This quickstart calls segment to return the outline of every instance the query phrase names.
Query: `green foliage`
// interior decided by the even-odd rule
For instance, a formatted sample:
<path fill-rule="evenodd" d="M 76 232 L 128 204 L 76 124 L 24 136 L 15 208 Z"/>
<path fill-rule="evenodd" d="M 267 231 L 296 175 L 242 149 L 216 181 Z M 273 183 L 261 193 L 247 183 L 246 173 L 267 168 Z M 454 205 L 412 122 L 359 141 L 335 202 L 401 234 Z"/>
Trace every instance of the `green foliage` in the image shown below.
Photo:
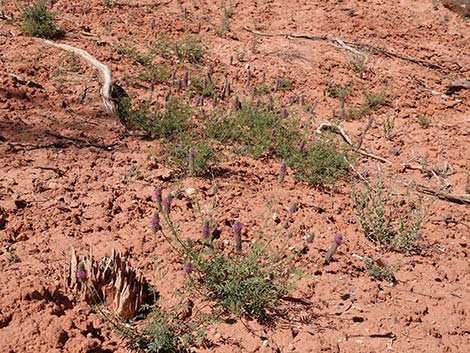
<path fill-rule="evenodd" d="M 225 0 L 223 0 L 222 3 L 222 20 L 221 31 L 222 33 L 231 31 L 230 30 L 230 20 L 233 16 L 233 5 L 232 0 L 230 0 L 229 4 L 227 4 Z"/>
<path fill-rule="evenodd" d="M 243 103 L 241 109 L 218 121 L 214 119 L 209 119 L 206 124 L 206 127 L 209 137 L 215 138 L 226 144 L 233 144 L 236 152 L 245 155 L 249 155 L 254 158 L 258 158 L 272 146 L 274 142 L 274 137 L 273 130 L 280 129 L 280 123 L 275 121 L 275 117 L 272 112 L 268 112 L 249 103 Z"/>
<path fill-rule="evenodd" d="M 354 70 L 355 71 L 361 74 L 367 69 L 368 58 L 365 53 L 360 52 L 358 53 L 354 53 L 348 56 L 348 62 Z"/>
<path fill-rule="evenodd" d="M 163 65 L 158 67 L 152 64 L 149 65 L 148 65 L 140 72 L 139 76 L 140 80 L 148 82 L 152 82 L 156 84 L 160 83 L 164 83 L 170 79 L 171 75 L 170 68 L 169 70 L 168 66 Z"/>
<path fill-rule="evenodd" d="M 227 117 L 218 121 L 214 119 L 208 120 L 206 126 L 208 135 L 219 140 L 224 144 L 232 145 L 236 153 L 247 155 L 258 158 L 267 152 L 271 152 L 285 161 L 287 165 L 294 169 L 296 173 L 296 178 L 315 186 L 331 183 L 347 173 L 349 166 L 345 159 L 347 153 L 338 146 L 333 140 L 319 140 L 300 148 L 299 145 L 302 139 L 302 133 L 291 120 L 280 120 L 275 118 L 275 114 L 247 103 L 242 105 L 242 109 L 233 112 Z"/>
<path fill-rule="evenodd" d="M 205 97 L 213 97 L 215 94 L 216 86 L 211 82 L 206 82 L 199 78 L 195 77 L 192 77 L 190 87 L 191 93 L 194 92 Z"/>
<path fill-rule="evenodd" d="M 274 311 L 278 300 L 289 291 L 288 278 L 291 273 L 282 263 L 279 258 L 273 258 L 271 253 L 262 247 L 252 246 L 246 255 L 234 254 L 228 256 L 214 250 L 209 252 L 201 258 L 196 267 L 198 277 L 198 284 L 202 285 L 208 292 L 209 296 L 213 300 L 227 312 L 236 316 L 245 315 L 256 318 L 260 322 L 268 321 L 270 312 Z"/>
<path fill-rule="evenodd" d="M 131 46 L 130 45 L 127 41 L 125 41 L 120 43 L 118 47 L 116 48 L 116 52 L 121 55 L 126 55 L 128 56 L 136 62 L 144 66 L 151 64 L 155 56 L 155 53 L 151 50 L 150 50 L 145 54 L 141 52 L 136 48 Z"/>
<path fill-rule="evenodd" d="M 165 59 L 169 59 L 173 56 L 175 56 L 179 59 L 195 64 L 202 64 L 204 60 L 205 50 L 204 46 L 202 45 L 200 41 L 191 36 L 187 35 L 182 39 L 175 41 L 162 34 L 157 34 L 155 43 L 152 49 L 153 53 L 160 56 Z"/>
<path fill-rule="evenodd" d="M 48 11 L 48 5 L 47 1 L 40 1 L 32 5 L 22 8 L 22 14 L 21 27 L 24 33 L 28 36 L 47 38 L 54 38 L 63 35 L 63 32 L 55 25 L 56 16 Z"/>
<path fill-rule="evenodd" d="M 181 60 L 185 60 L 190 63 L 197 64 L 202 64 L 204 60 L 205 50 L 201 43 L 190 36 L 186 35 L 182 40 L 176 42 L 174 48 L 176 56 Z"/>
<path fill-rule="evenodd" d="M 191 128 L 190 118 L 192 113 L 190 108 L 186 104 L 180 100 L 171 98 L 167 101 L 164 110 L 156 108 L 151 109 L 148 103 L 144 103 L 133 105 L 130 98 L 123 98 L 118 103 L 118 112 L 121 120 L 125 126 L 132 127 L 137 127 L 143 130 L 152 138 L 162 138 L 171 141 L 176 139 Z"/>
<path fill-rule="evenodd" d="M 431 120 L 422 115 L 418 115 L 416 119 L 416 120 L 420 126 L 422 126 L 424 128 L 428 128 L 431 124 Z"/>
<path fill-rule="evenodd" d="M 218 161 L 218 157 L 210 141 L 206 139 L 200 139 L 192 138 L 188 135 L 184 135 L 177 140 L 165 146 L 170 158 L 170 164 L 176 169 L 179 174 L 196 176 L 198 177 L 207 176 L 210 170 Z M 189 157 L 190 148 L 194 150 L 195 154 L 194 162 L 192 167 L 190 166 Z"/>
<path fill-rule="evenodd" d="M 321 186 L 327 184 L 331 184 L 341 177 L 346 175 L 348 171 L 349 165 L 345 159 L 347 155 L 346 150 L 340 148 L 335 141 L 327 139 L 314 141 L 311 145 L 306 145 L 303 149 L 297 148 L 286 151 L 283 157 L 287 165 L 294 169 L 296 179 L 304 181 L 313 186 Z"/>
<path fill-rule="evenodd" d="M 409 253 L 416 249 L 416 244 L 420 230 L 424 223 L 426 213 L 422 205 L 421 199 L 411 200 L 408 195 L 405 197 L 399 197 L 392 192 L 387 192 L 384 188 L 381 180 L 375 186 L 371 187 L 367 186 L 362 190 L 357 190 L 353 188 L 352 195 L 354 201 L 356 214 L 366 237 L 370 240 L 381 244 L 391 250 L 405 253 Z"/>
<path fill-rule="evenodd" d="M 371 258 L 366 256 L 365 258 L 364 256 L 364 262 L 366 266 L 369 276 L 373 277 L 378 280 L 382 280 L 382 279 L 394 283 L 396 280 L 394 276 L 395 266 L 381 266 L 375 261 Z"/>
<path fill-rule="evenodd" d="M 286 78 L 278 78 L 276 82 L 276 90 L 283 91 L 288 91 L 292 90 L 292 84 L 290 80 Z"/>
<path fill-rule="evenodd" d="M 328 84 L 327 91 L 330 96 L 336 98 L 345 97 L 349 95 L 352 92 L 353 86 L 352 84 L 343 85 L 332 82 Z"/>
<path fill-rule="evenodd" d="M 364 99 L 360 106 L 354 109 L 349 109 L 346 113 L 346 117 L 350 119 L 354 119 L 359 118 L 370 113 L 376 107 L 389 104 L 384 91 L 376 92 L 363 91 Z"/>

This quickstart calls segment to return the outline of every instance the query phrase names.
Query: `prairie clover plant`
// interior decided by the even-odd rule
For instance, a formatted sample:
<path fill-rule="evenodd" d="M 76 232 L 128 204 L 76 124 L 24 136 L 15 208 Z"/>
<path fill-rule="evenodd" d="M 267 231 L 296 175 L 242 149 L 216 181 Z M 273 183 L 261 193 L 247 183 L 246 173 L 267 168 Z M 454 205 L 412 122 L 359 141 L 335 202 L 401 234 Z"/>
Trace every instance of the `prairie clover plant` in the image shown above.
<path fill-rule="evenodd" d="M 342 244 L 343 240 L 343 236 L 340 234 L 336 234 L 334 237 L 333 241 L 325 257 L 325 261 L 324 259 L 325 264 L 327 264 L 331 261 L 333 256 L 336 252 L 340 244 Z"/>
<path fill-rule="evenodd" d="M 416 198 L 413 201 L 407 193 L 405 197 L 400 197 L 393 192 L 387 190 L 383 187 L 383 183 L 380 179 L 377 184 L 372 186 L 367 186 L 362 190 L 352 189 L 352 196 L 355 206 L 356 215 L 367 239 L 379 243 L 390 250 L 405 253 L 410 253 L 417 250 L 417 243 L 421 229 L 425 222 L 425 218 L 429 206 L 425 208 L 422 204 L 422 198 Z"/>

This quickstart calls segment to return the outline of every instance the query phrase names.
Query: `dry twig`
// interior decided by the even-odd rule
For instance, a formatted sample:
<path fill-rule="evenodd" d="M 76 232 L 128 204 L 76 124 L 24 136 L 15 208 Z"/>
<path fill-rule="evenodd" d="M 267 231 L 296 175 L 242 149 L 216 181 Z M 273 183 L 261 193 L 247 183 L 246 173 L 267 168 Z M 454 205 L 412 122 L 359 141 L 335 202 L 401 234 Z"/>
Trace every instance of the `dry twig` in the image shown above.
<path fill-rule="evenodd" d="M 335 46 L 348 50 L 356 54 L 364 55 L 361 50 L 377 53 L 387 56 L 410 62 L 434 69 L 447 69 L 452 70 L 461 68 L 461 65 L 455 62 L 447 64 L 453 64 L 454 67 L 452 67 L 443 62 L 438 63 L 436 62 L 432 62 L 416 58 L 410 57 L 378 47 L 357 42 L 347 41 L 337 38 L 329 37 L 325 35 L 299 34 L 295 34 L 282 32 L 278 33 L 266 33 L 255 30 L 245 25 L 244 29 L 249 32 L 256 35 L 270 37 L 281 36 L 290 39 L 305 39 L 310 40 L 323 41 Z"/>
<path fill-rule="evenodd" d="M 317 128 L 316 132 L 317 134 L 321 134 L 323 129 L 324 130 L 329 130 L 339 134 L 345 141 L 347 143 L 354 149 L 354 151 L 364 156 L 374 159 L 378 160 L 384 163 L 391 164 L 391 162 L 385 158 L 376 155 L 368 152 L 362 149 L 358 148 L 355 147 L 352 141 L 346 133 L 339 125 L 333 124 L 329 122 L 325 122 L 327 123 L 323 123 Z"/>

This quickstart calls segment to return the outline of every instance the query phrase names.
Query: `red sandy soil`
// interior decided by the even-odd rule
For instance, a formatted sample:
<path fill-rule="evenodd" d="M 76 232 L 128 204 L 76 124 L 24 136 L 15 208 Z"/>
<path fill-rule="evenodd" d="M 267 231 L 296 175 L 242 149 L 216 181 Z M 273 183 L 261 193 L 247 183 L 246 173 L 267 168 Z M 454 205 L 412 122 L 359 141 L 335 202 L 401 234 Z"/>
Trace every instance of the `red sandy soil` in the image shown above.
<path fill-rule="evenodd" d="M 470 78 L 470 21 L 433 1 L 282 1 L 235 1 L 229 32 L 220 33 L 222 17 L 221 1 L 182 1 L 186 17 L 176 1 L 151 5 L 129 6 L 129 2 L 107 7 L 99 0 L 70 2 L 59 0 L 51 3 L 67 36 L 60 41 L 86 50 L 110 67 L 115 79 L 138 74 L 140 66 L 128 57 L 119 55 L 112 47 L 126 38 L 143 52 L 157 33 L 165 33 L 171 38 L 180 38 L 189 32 L 202 40 L 207 49 L 205 65 L 212 63 L 217 81 L 243 74 L 248 63 L 259 85 L 263 71 L 269 83 L 279 76 L 288 77 L 293 84 L 292 92 L 276 95 L 286 105 L 292 93 L 304 95 L 309 103 L 318 98 L 315 125 L 330 120 L 339 100 L 324 93 L 329 83 L 350 83 L 371 90 L 385 89 L 392 104 L 374 110 L 367 116 L 342 125 L 349 135 L 357 139 L 370 117 L 375 120 L 364 141 L 364 149 L 391 160 L 391 165 L 365 157 L 356 162 L 355 171 L 373 176 L 382 173 L 392 189 L 410 181 L 438 190 L 447 182 L 451 193 L 464 194 L 470 163 L 470 89 L 445 96 L 449 80 Z M 110 254 L 112 247 L 129 255 L 131 263 L 151 280 L 152 235 L 148 225 L 154 206 L 152 195 L 155 186 L 174 191 L 175 185 L 192 186 L 192 180 L 170 181 L 171 171 L 161 162 L 159 143 L 124 135 L 121 124 L 102 110 L 97 73 L 81 61 L 76 71 L 70 70 L 65 53 L 29 38 L 8 18 L 20 16 L 20 10 L 5 0 L 0 25 L 0 295 L 0 352 L 127 352 L 125 343 L 102 317 L 66 290 L 62 280 L 73 246 L 83 255 L 91 248 L 97 258 Z M 303 247 L 303 236 L 314 230 L 317 236 L 302 264 L 303 276 L 292 295 L 312 304 L 283 303 L 289 310 L 289 319 L 272 328 L 239 320 L 213 324 L 208 330 L 208 338 L 215 344 L 210 348 L 195 347 L 195 352 L 469 352 L 470 342 L 469 206 L 438 199 L 432 203 L 423 232 L 427 251 L 409 256 L 384 251 L 366 239 L 354 214 L 349 182 L 338 181 L 333 188 L 322 191 L 294 181 L 290 169 L 282 187 L 276 182 L 280 161 L 242 158 L 220 163 L 227 172 L 212 179 L 196 179 L 195 186 L 201 193 L 201 204 L 211 204 L 215 198 L 207 192 L 215 182 L 219 187 L 216 215 L 224 239 L 231 240 L 230 224 L 237 218 L 243 222 L 245 240 L 254 239 L 256 229 L 272 228 L 272 211 L 285 221 L 290 204 L 296 200 L 300 206 L 289 229 L 295 234 L 281 243 L 286 249 Z M 258 36 L 244 30 L 244 25 L 268 33 L 314 34 L 373 45 L 405 56 L 439 64 L 438 68 L 371 52 L 364 72 L 359 76 L 348 61 L 349 52 L 327 42 L 280 36 Z M 160 238 L 158 251 L 162 279 L 157 282 L 158 289 L 170 303 L 174 292 L 182 289 L 182 265 Z M 352 254 L 372 256 L 397 265 L 395 285 L 369 277 L 362 261 Z M 198 237 L 200 228 L 185 198 L 174 201 L 173 216 L 189 236 Z M 447 162 L 453 169 L 442 178 L 402 167 L 402 163 L 425 161 L 428 167 L 442 168 Z M 321 258 L 338 231 L 345 239 L 332 263 L 324 267 L 309 258 Z M 396 117 L 393 139 L 384 139 L 383 121 L 387 115 Z M 148 98 L 151 92 L 144 87 L 125 87 L 135 97 Z M 157 85 L 153 98 L 163 99 L 170 89 L 168 85 Z M 142 176 L 123 183 L 133 164 L 138 166 Z M 362 92 L 358 88 L 346 103 L 351 106 L 360 102 Z M 115 145 L 109 150 L 88 146 L 84 141 Z M 19 83 L 11 74 L 38 84 L 43 88 Z M 421 115 L 430 120 L 430 126 L 424 129 L 416 120 Z M 76 103 L 86 84 L 89 88 L 82 104 Z M 174 68 L 180 67 L 174 58 L 164 62 Z M 13 252 L 20 261 L 9 261 Z M 52 134 L 80 139 L 65 139 Z"/>

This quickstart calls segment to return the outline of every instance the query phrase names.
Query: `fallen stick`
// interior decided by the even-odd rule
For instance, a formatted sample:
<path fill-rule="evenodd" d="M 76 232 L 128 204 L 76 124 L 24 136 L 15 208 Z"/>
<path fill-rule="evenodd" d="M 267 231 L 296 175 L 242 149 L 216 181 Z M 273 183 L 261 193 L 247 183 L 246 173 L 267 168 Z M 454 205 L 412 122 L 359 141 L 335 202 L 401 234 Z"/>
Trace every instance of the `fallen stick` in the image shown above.
<path fill-rule="evenodd" d="M 435 196 L 440 199 L 460 204 L 470 204 L 470 194 L 453 194 L 444 192 L 437 190 L 432 189 L 428 187 L 421 185 L 416 185 L 416 190 L 419 192 L 430 195 Z"/>
<path fill-rule="evenodd" d="M 245 25 L 244 29 L 249 32 L 256 35 L 270 37 L 281 36 L 290 39 L 302 39 L 322 41 L 329 43 L 331 45 L 337 46 L 351 51 L 357 54 L 364 55 L 363 53 L 357 50 L 364 50 L 382 54 L 391 57 L 410 62 L 435 69 L 445 69 L 443 62 L 439 63 L 424 60 L 406 56 L 402 54 L 394 52 L 378 47 L 369 44 L 365 44 L 357 42 L 346 41 L 339 38 L 335 38 L 324 35 L 300 34 L 295 34 L 282 32 L 276 33 L 266 33 L 255 30 Z M 456 62 L 451 63 L 456 65 L 458 70 L 462 66 Z M 447 69 L 453 70 L 455 68 L 447 67 Z"/>
<path fill-rule="evenodd" d="M 392 164 L 392 162 L 382 157 L 368 152 L 362 149 L 355 147 L 352 141 L 342 128 L 338 125 L 333 124 L 328 122 L 321 124 L 316 130 L 316 134 L 321 134 L 323 130 L 329 130 L 339 134 L 344 140 L 348 144 L 352 147 L 354 151 L 364 156 L 384 162 L 382 163 Z"/>
<path fill-rule="evenodd" d="M 69 45 L 57 43 L 48 40 L 42 39 L 35 39 L 39 42 L 50 46 L 65 50 L 70 51 L 80 56 L 88 63 L 100 72 L 102 76 L 103 82 L 101 90 L 101 95 L 103 100 L 103 104 L 106 111 L 109 115 L 116 116 L 116 108 L 113 100 L 111 95 L 112 83 L 111 71 L 108 66 L 100 62 L 87 52 L 83 50 Z"/>

